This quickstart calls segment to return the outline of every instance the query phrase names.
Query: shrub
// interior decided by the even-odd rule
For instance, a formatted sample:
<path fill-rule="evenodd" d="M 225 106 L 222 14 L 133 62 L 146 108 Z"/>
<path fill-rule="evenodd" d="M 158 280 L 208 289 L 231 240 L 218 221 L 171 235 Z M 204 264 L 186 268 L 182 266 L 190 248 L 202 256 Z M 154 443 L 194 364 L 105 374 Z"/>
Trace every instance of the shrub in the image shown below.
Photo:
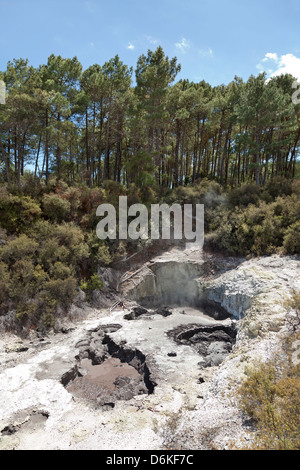
<path fill-rule="evenodd" d="M 5 263 L 1 262 L 0 263 L 0 315 L 6 312 L 8 307 L 9 298 L 10 278 L 8 267 Z"/>
<path fill-rule="evenodd" d="M 260 200 L 261 188 L 254 184 L 245 184 L 240 187 L 233 190 L 228 194 L 228 201 L 232 207 L 246 207 L 250 204 L 257 205 Z"/>
<path fill-rule="evenodd" d="M 70 215 L 71 210 L 71 206 L 70 202 L 56 194 L 46 194 L 43 198 L 43 211 L 46 216 L 52 221 L 57 222 L 61 222 L 67 219 Z"/>
<path fill-rule="evenodd" d="M 71 277 L 72 275 L 72 271 L 69 266 L 66 265 L 61 262 L 57 262 L 52 266 L 51 265 L 50 270 L 51 278 L 55 280 L 61 279 L 62 280 L 66 280 L 66 279 Z"/>
<path fill-rule="evenodd" d="M 48 240 L 53 236 L 55 228 L 55 227 L 51 222 L 44 220 L 41 219 L 32 224 L 26 231 L 26 234 L 31 238 L 33 238 L 40 243 L 45 242 L 43 241 Z"/>
<path fill-rule="evenodd" d="M 34 285 L 36 290 L 41 290 L 44 284 L 48 281 L 49 281 L 49 276 L 44 270 L 41 265 L 38 264 L 35 268 L 34 271 L 33 275 L 34 281 Z"/>
<path fill-rule="evenodd" d="M 61 247 L 65 247 L 68 251 L 68 255 L 67 259 L 69 263 L 75 264 L 86 258 L 88 258 L 90 254 L 88 245 L 85 241 L 84 233 L 80 228 L 73 223 L 65 223 L 60 225 L 56 226 L 54 233 L 55 238 Z"/>
<path fill-rule="evenodd" d="M 276 176 L 267 182 L 265 190 L 270 194 L 274 201 L 277 197 L 282 196 L 287 196 L 292 194 L 292 180 L 288 180 L 288 179 L 282 176 Z"/>
<path fill-rule="evenodd" d="M 71 277 L 63 280 L 61 279 L 55 279 L 51 280 L 45 284 L 43 288 L 44 294 L 44 299 L 48 298 L 49 299 L 55 301 L 57 304 L 60 303 L 66 308 L 70 306 L 76 294 L 77 282 L 75 278 Z"/>
<path fill-rule="evenodd" d="M 18 301 L 20 300 L 24 301 L 25 300 L 32 295 L 32 287 L 31 283 L 34 277 L 34 267 L 33 263 L 31 259 L 20 259 L 12 266 L 11 271 L 11 275 L 10 296 Z"/>
<path fill-rule="evenodd" d="M 34 322 L 35 322 L 38 310 L 38 304 L 34 302 L 29 302 L 25 304 L 23 303 L 19 304 L 16 310 L 16 320 L 21 323 L 22 323 L 23 326 L 29 326 Z"/>
<path fill-rule="evenodd" d="M 248 371 L 247 378 L 238 391 L 239 406 L 255 422 L 257 433 L 251 449 L 270 450 L 300 450 L 300 438 L 299 434 L 300 422 L 300 366 L 293 363 L 291 354 L 292 350 L 291 344 L 297 339 L 295 334 L 293 338 L 289 337 L 285 338 L 283 345 L 283 349 L 271 360 L 266 363 L 257 363 L 255 367 Z"/>
<path fill-rule="evenodd" d="M 29 172 L 25 171 L 24 175 L 22 176 L 21 177 L 21 189 L 23 194 L 27 196 L 29 196 L 35 199 L 36 198 L 40 197 L 43 191 L 43 181 L 41 181 L 38 177 L 33 174 Z"/>
<path fill-rule="evenodd" d="M 81 192 L 79 188 L 73 187 L 71 187 L 67 189 L 67 190 L 64 194 L 65 199 L 70 203 L 70 209 L 72 218 L 76 217 L 77 216 L 77 212 L 80 206 L 80 202 Z"/>
<path fill-rule="evenodd" d="M 14 264 L 17 260 L 23 259 L 27 257 L 32 257 L 36 252 L 38 248 L 38 243 L 23 234 L 6 244 L 0 251 L 0 258 L 5 262 L 10 265 Z"/>
<path fill-rule="evenodd" d="M 286 317 L 288 327 L 293 332 L 300 332 L 300 293 L 294 291 L 292 297 L 286 303 L 286 307 L 288 311 L 287 318 Z"/>
<path fill-rule="evenodd" d="M 209 219 L 209 227 L 214 233 L 214 237 L 208 238 L 208 242 L 229 254 L 238 255 L 271 255 L 283 247 L 287 253 L 292 254 L 299 253 L 299 232 L 300 204 L 295 195 L 284 197 L 285 198 L 278 197 L 275 202 L 268 204 L 264 201 L 260 201 L 258 205 L 249 204 L 247 207 L 243 208 L 228 210 L 220 208 L 219 211 L 215 211 L 216 217 Z M 206 222 L 208 217 L 210 213 L 206 214 Z"/>
<path fill-rule="evenodd" d="M 107 245 L 100 245 L 97 251 L 96 259 L 99 264 L 103 266 L 108 266 L 111 264 L 112 260 L 109 249 Z"/>
<path fill-rule="evenodd" d="M 285 233 L 283 244 L 284 249 L 287 254 L 300 254 L 300 221 L 298 221 L 289 227 L 288 227 Z"/>
<path fill-rule="evenodd" d="M 41 208 L 31 197 L 17 196 L 7 193 L 3 187 L 0 194 L 0 222 L 3 228 L 7 229 L 11 233 L 19 233 L 23 232 L 36 220 L 41 216 Z"/>
<path fill-rule="evenodd" d="M 67 247 L 60 245 L 58 240 L 54 238 L 50 238 L 52 239 L 45 241 L 39 251 L 38 257 L 38 261 L 42 266 L 45 271 L 49 271 L 50 267 L 56 262 L 59 261 L 63 262 L 67 262 L 69 255 L 69 251 Z"/>
<path fill-rule="evenodd" d="M 82 282 L 80 286 L 81 290 L 83 290 L 87 295 L 88 299 L 92 298 L 91 297 L 92 292 L 96 290 L 102 290 L 103 288 L 103 283 L 102 281 L 97 274 L 93 274 L 89 280 L 85 281 Z"/>

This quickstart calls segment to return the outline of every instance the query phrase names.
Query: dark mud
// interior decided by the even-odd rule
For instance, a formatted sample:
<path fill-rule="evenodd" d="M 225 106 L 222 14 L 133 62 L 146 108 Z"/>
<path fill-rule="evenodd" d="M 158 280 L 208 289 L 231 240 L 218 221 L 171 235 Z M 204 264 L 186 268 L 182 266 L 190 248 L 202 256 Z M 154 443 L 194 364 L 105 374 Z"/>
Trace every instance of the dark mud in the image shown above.
<path fill-rule="evenodd" d="M 110 334 L 121 328 L 121 325 L 106 325 L 100 327 L 89 333 L 87 337 L 81 341 L 75 346 L 79 348 L 79 355 L 77 358 L 77 363 L 69 374 L 71 379 L 68 383 L 64 382 L 66 389 L 75 397 L 87 400 L 105 409 L 110 409 L 114 407 L 116 401 L 121 400 L 127 401 L 138 395 L 153 393 L 156 384 L 151 378 L 151 373 L 147 364 L 145 356 L 139 350 L 127 348 L 125 343 L 119 345 L 111 339 Z"/>
<path fill-rule="evenodd" d="M 187 345 L 193 347 L 202 358 L 199 365 L 207 367 L 220 365 L 231 352 L 236 340 L 237 331 L 233 322 L 231 326 L 221 325 L 204 326 L 200 325 L 184 325 L 176 328 L 168 332 L 168 336 L 172 338 L 178 345 Z"/>

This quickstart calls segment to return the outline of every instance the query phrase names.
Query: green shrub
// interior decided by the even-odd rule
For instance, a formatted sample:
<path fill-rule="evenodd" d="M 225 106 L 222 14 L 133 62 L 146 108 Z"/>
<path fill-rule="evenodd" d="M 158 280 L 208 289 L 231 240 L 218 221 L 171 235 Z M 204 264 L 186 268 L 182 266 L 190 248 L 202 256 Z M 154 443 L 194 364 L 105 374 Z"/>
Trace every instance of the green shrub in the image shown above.
<path fill-rule="evenodd" d="M 45 272 L 41 265 L 38 264 L 35 268 L 33 273 L 34 283 L 35 288 L 37 291 L 42 289 L 43 285 L 48 281 L 49 281 L 49 276 L 47 272 Z"/>
<path fill-rule="evenodd" d="M 42 220 L 38 220 L 29 227 L 26 231 L 26 233 L 29 237 L 34 239 L 40 243 L 42 243 L 47 240 L 48 240 L 53 237 L 55 226 L 51 222 L 41 219 Z"/>
<path fill-rule="evenodd" d="M 59 261 L 63 262 L 67 262 L 69 257 L 69 251 L 67 247 L 61 246 L 58 240 L 54 238 L 52 238 L 46 241 L 45 241 L 39 251 L 38 258 L 38 263 L 42 265 L 42 266 L 45 271 L 49 271 L 50 267 L 56 262 Z"/>
<path fill-rule="evenodd" d="M 44 189 L 44 182 L 32 173 L 26 170 L 23 176 L 21 176 L 21 188 L 22 192 L 25 196 L 29 196 L 34 199 L 36 199 L 40 197 L 41 196 Z"/>
<path fill-rule="evenodd" d="M 39 204 L 30 197 L 24 196 L 17 196 L 7 193 L 4 188 L 1 188 L 0 195 L 0 223 L 2 227 L 6 229 L 11 233 L 19 233 L 23 232 L 40 217 L 42 212 Z"/>
<path fill-rule="evenodd" d="M 33 294 L 32 289 L 32 281 L 34 278 L 34 267 L 33 263 L 31 259 L 19 259 L 11 268 L 11 276 L 10 295 L 12 299 L 24 301 Z"/>
<path fill-rule="evenodd" d="M 251 204 L 256 205 L 258 204 L 260 200 L 261 188 L 254 184 L 245 184 L 240 187 L 235 189 L 228 193 L 228 198 L 229 204 L 233 207 L 246 207 Z"/>
<path fill-rule="evenodd" d="M 286 253 L 294 254 L 299 253 L 299 231 L 300 203 L 295 195 L 284 197 L 279 197 L 273 203 L 268 204 L 264 201 L 260 201 L 258 205 L 249 204 L 248 207 L 231 210 L 230 211 L 221 209 L 217 211 L 215 220 L 209 220 L 209 227 L 214 233 L 214 237 L 206 237 L 208 245 L 217 247 L 229 254 L 246 256 L 247 255 L 271 255 L 284 247 Z"/>
<path fill-rule="evenodd" d="M 300 437 L 299 433 L 300 425 L 300 365 L 295 365 L 291 359 L 292 347 L 294 341 L 299 340 L 299 336 L 295 335 L 292 337 L 286 337 L 283 343 L 283 349 L 271 360 L 266 363 L 258 363 L 247 372 L 247 378 L 238 391 L 238 401 L 241 408 L 254 422 L 257 430 L 255 439 L 250 449 L 265 450 L 300 450 Z"/>
<path fill-rule="evenodd" d="M 0 259 L 11 266 L 13 264 L 17 261 L 25 258 L 34 256 L 37 251 L 38 247 L 38 243 L 23 234 L 6 244 L 0 251 Z"/>
<path fill-rule="evenodd" d="M 55 238 L 58 242 L 61 247 L 65 247 L 68 251 L 68 255 L 67 260 L 70 263 L 75 264 L 90 256 L 89 248 L 85 240 L 84 232 L 77 226 L 73 223 L 64 223 L 56 226 L 54 233 Z"/>
<path fill-rule="evenodd" d="M 288 196 L 292 194 L 292 180 L 290 180 L 282 176 L 276 176 L 267 182 L 265 189 L 270 194 L 274 201 L 277 197 L 282 196 Z"/>
<path fill-rule="evenodd" d="M 22 303 L 17 306 L 16 313 L 16 320 L 22 324 L 24 326 L 28 325 L 27 326 L 29 327 L 36 321 L 38 309 L 38 304 L 33 302 L 29 302 L 27 303 Z"/>
<path fill-rule="evenodd" d="M 57 222 L 61 222 L 69 218 L 71 211 L 71 205 L 69 201 L 60 197 L 59 195 L 55 194 L 46 194 L 43 198 L 43 211 L 46 216 L 52 221 Z"/>
<path fill-rule="evenodd" d="M 97 274 L 93 274 L 90 279 L 86 281 L 82 281 L 82 282 L 80 286 L 81 290 L 83 290 L 87 295 L 88 299 L 90 299 L 92 292 L 96 290 L 102 290 L 103 288 L 103 283 L 102 281 Z"/>
<path fill-rule="evenodd" d="M 283 244 L 284 249 L 287 254 L 300 254 L 300 221 L 298 221 L 289 227 L 288 227 L 285 233 Z"/>
<path fill-rule="evenodd" d="M 75 278 L 71 277 L 63 280 L 61 279 L 52 279 L 46 283 L 43 287 L 43 293 L 42 297 L 49 300 L 45 302 L 48 303 L 53 300 L 57 306 L 60 302 L 66 309 L 71 305 L 74 298 L 75 298 L 77 286 L 77 282 Z"/>
<path fill-rule="evenodd" d="M 50 274 L 52 279 L 57 280 L 59 279 L 64 280 L 71 277 L 72 275 L 72 271 L 70 267 L 66 265 L 61 262 L 57 262 L 52 266 L 50 268 Z"/>
<path fill-rule="evenodd" d="M 8 267 L 5 263 L 1 262 L 0 263 L 0 315 L 6 312 L 8 308 L 9 300 L 10 278 Z"/>
<path fill-rule="evenodd" d="M 97 262 L 102 266 L 108 266 L 110 265 L 112 261 L 112 257 L 110 254 L 110 253 L 109 249 L 107 245 L 100 245 L 98 248 L 96 258 Z"/>

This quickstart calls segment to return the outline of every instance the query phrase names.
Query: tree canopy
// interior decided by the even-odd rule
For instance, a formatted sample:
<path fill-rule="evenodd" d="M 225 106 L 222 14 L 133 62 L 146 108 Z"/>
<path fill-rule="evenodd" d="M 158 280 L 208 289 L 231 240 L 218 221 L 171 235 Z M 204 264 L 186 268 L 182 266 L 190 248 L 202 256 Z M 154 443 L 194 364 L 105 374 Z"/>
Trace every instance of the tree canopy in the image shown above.
<path fill-rule="evenodd" d="M 151 185 L 160 188 L 172 188 L 193 183 L 202 178 L 212 179 L 227 187 L 237 187 L 244 183 L 254 182 L 263 186 L 274 177 L 294 178 L 296 174 L 300 135 L 300 106 L 292 103 L 294 77 L 287 75 L 266 80 L 266 75 L 251 76 L 246 83 L 237 76 L 230 84 L 213 87 L 204 81 L 196 83 L 185 80 L 175 81 L 181 68 L 176 57 L 170 59 L 159 46 L 155 51 L 150 51 L 138 58 L 133 85 L 133 69 L 124 64 L 117 55 L 103 65 L 94 64 L 85 71 L 77 58 L 67 59 L 52 54 L 45 65 L 34 68 L 24 59 L 10 61 L 0 77 L 6 83 L 7 95 L 6 104 L 0 106 L 0 173 L 2 181 L 19 183 L 27 167 L 48 185 L 50 174 L 69 183 L 77 182 L 86 183 L 89 187 L 100 186 L 107 180 L 113 180 L 129 187 L 132 183 L 141 188 Z"/>

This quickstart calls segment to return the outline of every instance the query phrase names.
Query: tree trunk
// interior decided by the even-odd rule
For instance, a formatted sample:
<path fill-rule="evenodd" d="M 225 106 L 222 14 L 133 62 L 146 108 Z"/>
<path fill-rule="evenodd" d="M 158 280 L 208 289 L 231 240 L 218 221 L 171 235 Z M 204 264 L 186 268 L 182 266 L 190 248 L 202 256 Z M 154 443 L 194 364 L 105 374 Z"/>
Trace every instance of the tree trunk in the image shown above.
<path fill-rule="evenodd" d="M 48 129 L 49 123 L 48 108 L 46 111 L 46 120 L 45 124 L 46 128 L 46 132 L 45 151 L 45 157 L 46 171 L 46 184 L 48 187 L 49 181 L 49 131 Z"/>
<path fill-rule="evenodd" d="M 174 187 L 178 187 L 179 181 L 179 151 L 181 135 L 181 132 L 179 123 L 177 122 L 176 142 L 175 149 L 175 153 L 174 172 Z"/>
<path fill-rule="evenodd" d="M 34 174 L 36 178 L 37 177 L 38 163 L 40 151 L 41 145 L 41 137 L 40 135 L 39 142 L 37 152 L 37 154 L 35 164 L 35 170 Z"/>
<path fill-rule="evenodd" d="M 103 180 L 109 180 L 110 178 L 110 149 L 109 145 L 110 133 L 110 122 L 111 116 L 112 96 L 110 99 L 108 117 L 107 122 L 106 137 L 105 156 L 104 165 L 104 169 Z"/>

